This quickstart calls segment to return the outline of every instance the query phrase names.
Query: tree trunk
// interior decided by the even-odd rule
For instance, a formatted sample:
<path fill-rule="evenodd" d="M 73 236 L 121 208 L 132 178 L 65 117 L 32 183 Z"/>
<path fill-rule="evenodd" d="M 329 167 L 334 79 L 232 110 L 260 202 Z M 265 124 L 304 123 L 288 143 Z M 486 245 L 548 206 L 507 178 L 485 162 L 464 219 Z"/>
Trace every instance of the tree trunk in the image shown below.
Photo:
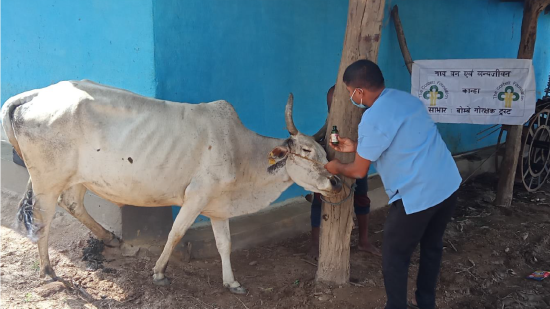
<path fill-rule="evenodd" d="M 361 111 L 350 103 L 349 94 L 342 80 L 343 74 L 348 65 L 360 59 L 367 59 L 376 62 L 378 54 L 384 10 L 385 0 L 350 0 L 349 4 L 347 26 L 341 60 L 337 78 L 336 86 L 328 122 L 327 141 L 330 141 L 329 135 L 333 125 L 337 125 L 341 136 L 357 140 L 357 129 L 361 116 Z M 337 206 L 324 203 L 321 228 L 319 264 L 317 274 L 317 281 L 338 284 L 343 284 L 349 282 L 350 268 L 349 262 L 350 252 L 350 235 L 353 224 L 352 216 L 353 196 Z M 341 162 L 348 163 L 354 161 L 354 154 L 335 153 L 329 146 L 328 155 L 329 159 L 338 158 Z M 350 190 L 343 190 L 342 194 L 332 200 L 340 202 Z M 343 179 L 350 186 L 355 180 L 350 179 Z"/>
<path fill-rule="evenodd" d="M 507 126 L 507 133 L 505 155 L 501 167 L 501 171 L 498 184 L 497 195 L 494 205 L 509 207 L 511 204 L 513 196 L 513 189 L 516 171 L 521 148 L 521 139 L 523 126 Z M 521 32 L 521 36 L 517 59 L 533 59 L 536 37 L 538 16 L 546 7 L 550 5 L 550 0 L 525 0 Z"/>

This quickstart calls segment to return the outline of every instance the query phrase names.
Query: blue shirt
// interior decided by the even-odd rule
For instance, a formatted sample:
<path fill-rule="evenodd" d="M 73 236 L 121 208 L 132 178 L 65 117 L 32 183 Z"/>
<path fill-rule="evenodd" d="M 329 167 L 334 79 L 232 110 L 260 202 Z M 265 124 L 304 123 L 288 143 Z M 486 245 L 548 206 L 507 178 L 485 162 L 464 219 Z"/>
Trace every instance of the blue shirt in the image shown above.
<path fill-rule="evenodd" d="M 372 161 L 382 180 L 387 194 L 390 198 L 391 203 L 401 198 L 407 215 L 425 210 L 442 202 L 453 194 L 459 187 L 462 180 L 455 162 L 450 152 L 441 137 L 435 124 L 429 115 L 423 103 L 417 98 L 406 92 L 386 88 L 372 106 L 364 112 L 358 128 L 358 140 L 357 153 L 363 158 Z"/>

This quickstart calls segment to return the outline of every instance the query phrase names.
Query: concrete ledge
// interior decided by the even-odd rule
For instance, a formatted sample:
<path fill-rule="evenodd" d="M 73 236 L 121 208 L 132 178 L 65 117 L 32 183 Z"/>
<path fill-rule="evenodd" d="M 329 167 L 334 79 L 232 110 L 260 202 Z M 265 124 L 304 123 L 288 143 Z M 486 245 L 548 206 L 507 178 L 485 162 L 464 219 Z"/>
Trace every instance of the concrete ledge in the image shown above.
<path fill-rule="evenodd" d="M 489 147 L 470 152 L 469 152 L 454 156 L 455 161 L 462 177 L 464 182 L 468 177 L 474 177 L 481 174 L 486 173 L 492 173 L 496 172 L 495 170 L 496 150 L 496 146 Z M 503 160 L 500 157 L 499 160 Z"/>
<path fill-rule="evenodd" d="M 266 209 L 260 212 L 246 216 L 237 217 L 230 219 L 230 225 L 232 244 L 232 251 L 237 250 L 244 249 L 271 242 L 290 238 L 310 230 L 310 204 L 302 197 L 291 199 L 280 205 L 273 205 Z M 214 237 L 211 226 L 209 222 L 200 222 L 185 235 L 180 245 L 183 248 L 188 242 L 192 242 L 192 256 L 196 258 L 209 257 L 218 255 Z"/>
<path fill-rule="evenodd" d="M 106 228 L 121 236 L 125 242 L 125 246 L 137 246 L 148 250 L 155 254 L 159 254 L 162 250 L 172 225 L 172 215 L 170 207 L 143 207 L 125 206 L 121 208 L 88 192 L 85 198 L 85 206 L 91 216 Z M 272 206 L 260 212 L 241 217 L 231 218 L 230 223 L 232 242 L 232 250 L 238 250 L 293 237 L 310 230 L 310 204 L 302 197 L 297 197 Z M 192 256 L 196 258 L 212 257 L 218 254 L 210 222 L 198 222 L 193 225 L 181 241 L 178 249 L 183 249 L 189 241 L 192 245 Z M 2 140 L 1 172 L 2 188 L 12 191 L 22 195 L 28 179 L 28 174 L 26 169 L 13 163 L 11 150 L 13 146 Z M 477 174 L 494 171 L 494 156 L 485 162 L 482 167 L 475 171 L 485 159 L 494 153 L 494 146 L 454 157 L 464 180 L 473 173 Z M 372 175 L 369 179 L 369 195 L 372 203 L 371 212 L 387 205 L 388 197 L 385 193 L 383 185 L 378 175 Z"/>

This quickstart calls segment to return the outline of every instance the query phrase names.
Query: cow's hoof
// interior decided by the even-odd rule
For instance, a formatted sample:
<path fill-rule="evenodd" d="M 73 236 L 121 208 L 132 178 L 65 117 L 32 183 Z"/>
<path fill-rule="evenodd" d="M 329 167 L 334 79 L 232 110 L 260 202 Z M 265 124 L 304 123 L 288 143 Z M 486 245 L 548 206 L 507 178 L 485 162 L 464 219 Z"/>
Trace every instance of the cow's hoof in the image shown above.
<path fill-rule="evenodd" d="M 229 291 L 234 294 L 242 295 L 246 295 L 248 292 L 249 291 L 245 288 L 241 286 L 237 287 L 229 287 Z"/>
<path fill-rule="evenodd" d="M 57 281 L 58 278 L 55 273 L 53 269 L 50 265 L 49 265 L 40 270 L 40 278 L 50 278 L 55 281 Z"/>
<path fill-rule="evenodd" d="M 104 243 L 107 247 L 116 248 L 120 247 L 122 243 L 122 240 L 116 236 L 116 235 L 112 233 L 113 237 L 110 241 L 104 241 Z"/>
<path fill-rule="evenodd" d="M 170 282 L 168 278 L 166 277 L 162 278 L 164 279 L 154 279 L 153 282 L 155 285 L 162 286 L 166 286 L 170 285 Z"/>

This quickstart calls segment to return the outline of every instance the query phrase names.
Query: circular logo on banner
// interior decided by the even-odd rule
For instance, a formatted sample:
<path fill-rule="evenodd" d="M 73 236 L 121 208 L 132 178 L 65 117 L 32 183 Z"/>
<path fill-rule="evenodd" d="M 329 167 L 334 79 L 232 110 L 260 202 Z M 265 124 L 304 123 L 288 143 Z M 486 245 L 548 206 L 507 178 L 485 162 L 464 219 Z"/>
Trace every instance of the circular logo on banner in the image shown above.
<path fill-rule="evenodd" d="M 448 99 L 449 93 L 448 89 L 442 82 L 438 81 L 430 81 L 425 84 L 419 89 L 418 93 L 418 97 L 425 102 L 429 102 L 428 112 L 432 114 L 433 113 L 442 113 L 444 114 L 448 112 L 447 110 L 451 110 L 447 107 L 440 107 L 444 100 Z"/>
<path fill-rule="evenodd" d="M 437 106 L 438 101 L 449 98 L 448 97 L 449 92 L 447 88 L 443 83 L 439 81 L 435 82 L 436 81 L 430 81 L 421 87 L 418 93 L 418 98 L 426 100 L 430 102 L 429 106 Z"/>
<path fill-rule="evenodd" d="M 515 106 L 514 102 L 520 101 L 524 100 L 525 93 L 523 87 L 516 82 L 507 81 L 499 85 L 494 92 L 493 99 L 496 99 L 501 107 L 505 109 L 511 109 Z"/>

